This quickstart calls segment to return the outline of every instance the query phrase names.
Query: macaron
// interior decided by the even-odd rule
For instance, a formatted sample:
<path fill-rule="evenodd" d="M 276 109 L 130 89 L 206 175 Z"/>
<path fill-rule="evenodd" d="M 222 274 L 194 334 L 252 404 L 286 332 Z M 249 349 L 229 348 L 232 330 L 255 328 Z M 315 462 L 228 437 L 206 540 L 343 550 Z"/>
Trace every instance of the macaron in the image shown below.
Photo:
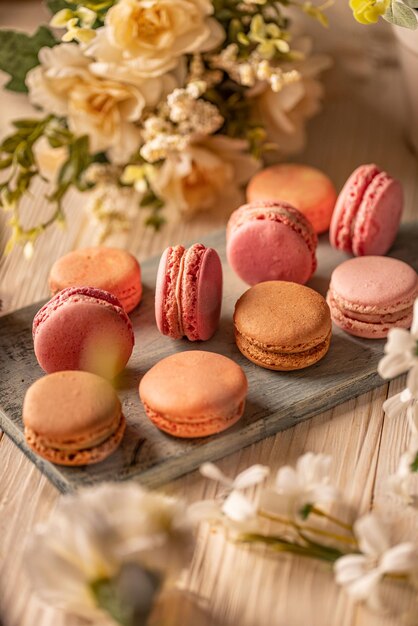
<path fill-rule="evenodd" d="M 74 287 L 61 291 L 42 307 L 35 316 L 33 323 L 33 337 L 35 354 L 39 364 L 46 373 L 67 370 L 85 370 L 111 379 L 122 371 L 130 358 L 134 344 L 134 336 L 131 322 L 127 314 L 116 297 L 109 293 L 101 290 L 87 287 Z"/>
<path fill-rule="evenodd" d="M 162 334 L 177 340 L 184 336 L 191 341 L 206 340 L 212 336 L 218 327 L 221 309 L 222 295 L 222 266 L 218 253 L 213 249 L 198 243 L 187 249 L 180 245 L 169 247 L 164 251 L 159 264 L 156 284 L 155 301 L 155 315 L 158 328 Z"/>
<path fill-rule="evenodd" d="M 329 308 L 324 298 L 317 292 L 309 288 L 295 283 L 280 281 L 268 281 L 254 286 L 247 290 L 236 303 L 234 315 L 234 325 L 236 344 L 241 353 L 252 362 L 264 368 L 281 371 L 298 370 L 312 365 L 324 357 L 329 349 L 331 337 L 331 321 Z"/>
<path fill-rule="evenodd" d="M 387 173 L 381 170 L 374 163 L 358 167 L 348 179 L 338 197 L 330 226 L 330 241 L 333 247 L 357 256 L 374 255 L 384 255 L 389 250 L 393 243 L 397 233 L 403 209 L 403 192 L 401 184 Z"/>
<path fill-rule="evenodd" d="M 74 371 L 65 371 L 55 373 L 42 377 L 29 387 L 24 398 L 23 409 L 24 432 L 27 443 L 38 455 L 53 463 L 70 466 L 76 466 L 97 463 L 109 456 L 120 445 L 125 429 L 126 423 L 117 394 L 110 383 L 102 378 L 88 372 Z"/>
<path fill-rule="evenodd" d="M 320 170 L 310 166 L 290 163 L 292 164 L 277 164 L 262 170 L 255 174 L 247 186 L 247 202 L 251 203 L 255 201 L 265 200 L 270 201 L 284 201 L 295 207 L 307 217 L 318 234 L 327 231 L 329 227 L 337 196 L 335 188 L 331 180 Z"/>
<path fill-rule="evenodd" d="M 127 313 L 131 312 L 139 303 L 142 295 L 141 272 L 140 265 L 133 255 L 122 249 L 99 246 L 72 251 L 59 259 L 52 266 L 49 277 L 49 285 L 52 296 L 65 288 L 74 287 L 93 287 L 109 292 L 118 298 Z"/>
<path fill-rule="evenodd" d="M 412 322 L 414 301 L 418 294 L 418 277 L 416 271 L 410 266 L 402 261 L 388 257 L 374 256 L 366 256 L 346 260 L 333 271 L 327 298 L 334 323 L 348 333 L 362 338 L 377 339 L 386 337 L 391 328 L 409 328 Z"/>
<path fill-rule="evenodd" d="M 242 369 L 232 360 L 224 356 L 210 352 L 192 350 L 181 352 L 170 356 L 160 361 L 145 374 L 139 385 L 139 394 L 148 417 L 159 429 L 176 437 L 187 438 L 205 437 L 223 431 L 237 422 L 243 414 L 248 386 L 246 377 Z"/>
<path fill-rule="evenodd" d="M 284 202 L 256 201 L 241 207 L 232 213 L 227 226 L 227 258 L 231 267 L 242 280 L 250 285 L 271 280 L 281 280 L 295 282 L 302 284 L 306 283 L 315 271 L 317 266 L 316 253 L 317 237 L 311 224 L 301 212 Z"/>

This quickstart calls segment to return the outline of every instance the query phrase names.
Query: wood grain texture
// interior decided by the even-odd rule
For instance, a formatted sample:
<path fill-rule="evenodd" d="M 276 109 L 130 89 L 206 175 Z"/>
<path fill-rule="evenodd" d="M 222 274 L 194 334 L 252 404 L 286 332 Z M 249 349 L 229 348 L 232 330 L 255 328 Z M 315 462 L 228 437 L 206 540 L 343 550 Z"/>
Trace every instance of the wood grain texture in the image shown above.
<path fill-rule="evenodd" d="M 235 345 L 232 318 L 235 302 L 247 287 L 232 271 L 226 262 L 224 230 L 203 239 L 205 245 L 215 248 L 221 256 L 224 274 L 224 296 L 220 327 L 211 340 L 204 342 L 172 341 L 161 335 L 156 328 L 154 313 L 154 287 L 159 258 L 155 257 L 142 264 L 144 292 L 141 304 L 131 315 L 135 336 L 135 348 L 127 367 L 116 384 L 127 421 L 126 433 L 119 449 L 103 462 L 88 467 L 66 468 L 46 462 L 32 451 L 24 440 L 21 410 L 25 393 L 29 386 L 43 374 L 36 361 L 32 341 L 32 321 L 40 303 L 21 309 L 3 318 L 0 333 L 0 425 L 42 472 L 63 492 L 108 480 L 123 480 L 137 478 L 143 483 L 155 487 L 195 469 L 203 462 L 216 460 L 243 447 L 296 424 L 334 406 L 383 384 L 376 371 L 378 361 L 383 355 L 384 340 L 363 340 L 348 335 L 335 326 L 330 349 L 325 358 L 309 368 L 294 372 L 275 372 L 258 367 L 242 356 Z M 192 440 L 177 439 L 158 430 L 147 418 L 138 397 L 138 383 L 143 374 L 162 358 L 179 351 L 199 349 L 220 353 L 231 358 L 244 369 L 249 383 L 249 391 L 244 416 L 235 426 L 215 436 Z M 326 237 L 322 237 L 318 250 L 318 270 L 309 285 L 325 295 L 332 270 L 347 256 L 332 249 Z M 418 225 L 405 225 L 389 254 L 413 264 L 418 271 L 418 251 L 415 244 L 418 239 Z"/>
<path fill-rule="evenodd" d="M 418 219 L 418 161 L 409 150 L 403 122 L 405 96 L 390 29 L 360 26 L 352 18 L 346 0 L 338 0 L 330 12 L 331 29 L 318 31 L 316 46 L 332 54 L 335 64 L 327 79 L 327 98 L 324 112 L 309 124 L 309 144 L 297 160 L 324 168 L 339 189 L 350 172 L 358 163 L 375 161 L 402 179 L 406 198 L 405 218 L 410 221 Z M 199 533 L 193 562 L 183 582 L 185 587 L 201 594 L 216 613 L 222 626 L 400 626 L 399 619 L 373 615 L 365 608 L 356 606 L 335 586 L 331 572 L 311 562 L 268 556 L 262 551 L 253 552 L 227 543 L 221 533 L 213 534 L 204 524 Z M 221 469 L 232 476 L 252 463 L 265 463 L 276 469 L 286 463 L 294 463 L 299 454 L 310 450 L 333 455 L 333 469 L 336 481 L 351 503 L 353 516 L 374 507 L 383 507 L 399 519 L 399 510 L 385 495 L 386 476 L 396 465 L 398 456 L 407 444 L 408 432 L 404 420 L 389 420 L 383 415 L 382 405 L 387 395 L 397 393 L 405 383 L 403 378 L 338 406 L 292 428 L 239 451 L 220 461 Z M 31 590 L 25 575 L 24 543 L 34 525 L 46 519 L 59 493 L 5 435 L 0 441 L 0 613 L 3 626 L 81 626 L 81 622 L 41 603 Z M 68 250 L 92 243 L 96 227 L 87 223 L 83 210 L 84 199 L 70 200 L 68 207 L 73 217 L 64 233 L 58 231 L 43 238 L 30 262 L 23 260 L 17 250 L 0 263 L 0 297 L 5 301 L 4 314 L 47 297 L 46 277 L 53 261 Z M 142 260 L 158 253 L 170 243 L 200 239 L 203 233 L 222 227 L 225 217 L 220 213 L 202 215 L 191 221 L 171 224 L 157 234 L 145 229 L 139 219 L 129 233 L 116 237 L 112 243 L 125 246 Z M 40 3 L 35 0 L 1 0 L 0 5 L 0 24 L 33 29 L 40 20 Z M 163 489 L 191 501 L 214 496 L 218 489 L 194 472 Z M 1 94 L 1 130 L 9 119 L 29 110 L 24 95 Z M 408 513 L 397 527 L 402 538 L 416 540 L 418 527 L 414 514 Z M 185 615 L 179 606 L 169 611 L 170 625 L 201 626 L 199 619 Z M 36 209 L 43 217 L 49 213 L 39 189 L 35 188 L 29 211 Z M 4 244 L 8 233 L 4 227 L 0 232 L 0 246 Z"/>

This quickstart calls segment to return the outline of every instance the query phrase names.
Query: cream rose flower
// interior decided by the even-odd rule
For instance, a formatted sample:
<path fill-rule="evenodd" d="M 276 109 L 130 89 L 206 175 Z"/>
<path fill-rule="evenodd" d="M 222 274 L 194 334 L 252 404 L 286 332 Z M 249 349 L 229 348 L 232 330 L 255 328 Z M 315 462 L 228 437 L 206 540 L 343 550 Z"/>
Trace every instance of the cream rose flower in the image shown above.
<path fill-rule="evenodd" d="M 323 87 L 317 78 L 319 74 L 330 66 L 330 58 L 318 55 L 309 57 L 311 46 L 309 39 L 298 40 L 295 46 L 306 55 L 304 60 L 292 63 L 292 68 L 300 73 L 300 80 L 286 85 L 278 92 L 274 92 L 269 86 L 262 90 L 255 88 L 254 107 L 255 117 L 261 121 L 266 130 L 269 142 L 277 143 L 277 148 L 280 153 L 287 154 L 298 152 L 303 148 L 305 141 L 305 122 L 320 111 L 323 94 Z"/>
<path fill-rule="evenodd" d="M 46 137 L 42 137 L 34 144 L 33 151 L 40 174 L 47 182 L 55 182 L 62 167 L 68 156 L 68 149 L 64 146 L 53 148 L 51 147 Z"/>
<path fill-rule="evenodd" d="M 248 145 L 246 141 L 233 139 L 220 135 L 206 138 L 199 143 L 190 144 L 183 152 L 171 152 L 160 169 L 150 182 L 156 194 L 162 198 L 168 207 L 174 208 L 183 213 L 191 214 L 212 208 L 215 203 L 220 200 L 221 195 L 233 195 L 238 192 L 239 187 L 245 184 L 260 167 L 259 162 L 248 154 Z"/>
<path fill-rule="evenodd" d="M 110 68 L 125 66 L 127 74 L 133 73 L 134 79 L 149 76 L 159 76 L 175 68 L 180 57 L 186 53 L 201 52 L 215 49 L 223 41 L 225 34 L 219 23 L 212 17 L 213 7 L 211 0 L 119 0 L 107 13 L 105 26 L 97 31 L 97 36 L 87 48 L 87 54 L 95 58 L 98 63 L 105 64 Z"/>
<path fill-rule="evenodd" d="M 67 117 L 69 129 L 76 135 L 88 135 L 92 153 L 106 151 L 113 162 L 120 163 L 125 162 L 138 147 L 140 140 L 140 129 L 133 123 L 140 119 L 146 106 L 155 104 L 162 94 L 163 86 L 159 79 L 145 79 L 140 87 L 98 77 L 91 72 L 89 66 L 90 60 L 84 56 L 79 46 L 75 44 L 62 44 L 51 48 L 42 48 L 39 55 L 41 64 L 29 72 L 27 79 L 30 99 L 32 103 L 53 114 Z"/>

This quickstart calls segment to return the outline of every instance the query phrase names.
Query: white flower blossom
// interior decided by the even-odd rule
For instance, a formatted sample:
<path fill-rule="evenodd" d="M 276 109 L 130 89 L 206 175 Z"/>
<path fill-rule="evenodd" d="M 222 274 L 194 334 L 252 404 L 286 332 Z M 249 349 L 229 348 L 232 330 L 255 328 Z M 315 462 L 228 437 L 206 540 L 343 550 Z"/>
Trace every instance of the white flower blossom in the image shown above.
<path fill-rule="evenodd" d="M 277 473 L 274 488 L 264 492 L 260 505 L 265 510 L 278 515 L 293 518 L 297 517 L 306 506 L 312 506 L 333 501 L 338 498 L 338 491 L 330 482 L 330 475 L 331 457 L 323 454 L 316 454 L 309 452 L 298 458 L 295 468 L 288 466 L 281 467 Z"/>
<path fill-rule="evenodd" d="M 200 467 L 200 471 L 203 476 L 219 483 L 225 488 L 217 500 L 209 500 L 196 503 L 189 508 L 189 513 L 193 519 L 198 520 L 206 519 L 211 520 L 229 520 L 236 524 L 241 525 L 255 518 L 257 511 L 257 505 L 243 494 L 241 492 L 249 487 L 253 487 L 265 481 L 269 473 L 269 468 L 262 465 L 253 465 L 237 475 L 235 479 L 228 478 L 217 466 L 212 463 L 205 463 Z"/>
<path fill-rule="evenodd" d="M 418 507 L 418 473 L 412 470 L 412 465 L 416 462 L 418 455 L 418 439 L 415 435 L 407 451 L 402 454 L 399 460 L 398 466 L 395 473 L 389 476 L 387 481 L 389 493 L 401 499 L 405 505 Z"/>
<path fill-rule="evenodd" d="M 378 367 L 378 373 L 384 378 L 393 378 L 408 371 L 407 386 L 413 396 L 418 398 L 418 298 L 414 302 L 413 319 L 410 331 L 398 328 L 391 329 L 388 334 L 388 339 L 385 348 L 385 355 L 380 361 Z"/>
<path fill-rule="evenodd" d="M 150 180 L 150 184 L 157 196 L 161 197 L 166 204 L 167 208 L 172 208 L 177 212 L 189 215 L 212 208 L 218 202 L 221 195 L 238 193 L 238 189 L 248 181 L 260 167 L 260 163 L 248 154 L 248 143 L 242 140 L 232 139 L 223 135 L 215 135 L 191 143 L 188 137 L 183 138 L 184 142 L 183 148 L 175 145 L 177 140 L 173 138 L 173 146 L 177 149 L 166 153 L 166 158 L 160 169 L 155 171 L 155 176 Z M 163 145 L 164 151 L 167 147 Z"/>
<path fill-rule="evenodd" d="M 390 543 L 388 530 L 383 523 L 375 514 L 371 513 L 357 520 L 354 526 L 354 531 L 362 554 L 351 554 L 343 556 L 336 561 L 334 568 L 337 583 L 345 587 L 348 594 L 358 601 L 366 601 L 375 607 L 380 605 L 379 590 L 379 584 L 386 574 L 408 574 L 415 571 L 418 566 L 418 549 L 416 545 L 410 542 L 401 543 L 394 546 Z"/>
<path fill-rule="evenodd" d="M 134 482 L 119 484 L 108 484 L 82 490 L 75 495 L 63 497 L 47 523 L 37 527 L 28 542 L 26 549 L 26 560 L 29 574 L 33 587 L 46 602 L 80 616 L 90 618 L 97 617 L 99 609 L 92 587 L 92 583 L 117 576 L 125 564 L 136 564 L 145 569 L 166 576 L 176 572 L 188 563 L 193 545 L 192 529 L 184 507 L 179 501 L 158 494 L 148 492 Z"/>
<path fill-rule="evenodd" d="M 180 58 L 186 53 L 203 52 L 217 48 L 222 42 L 225 36 L 223 28 L 213 17 L 213 3 L 209 0 L 119 0 L 107 13 L 104 27 L 97 30 L 96 37 L 86 52 L 99 63 L 103 64 L 103 72 L 109 71 L 113 72 L 116 67 L 124 68 L 126 75 L 133 74 L 144 77 L 160 76 L 176 68 Z"/>

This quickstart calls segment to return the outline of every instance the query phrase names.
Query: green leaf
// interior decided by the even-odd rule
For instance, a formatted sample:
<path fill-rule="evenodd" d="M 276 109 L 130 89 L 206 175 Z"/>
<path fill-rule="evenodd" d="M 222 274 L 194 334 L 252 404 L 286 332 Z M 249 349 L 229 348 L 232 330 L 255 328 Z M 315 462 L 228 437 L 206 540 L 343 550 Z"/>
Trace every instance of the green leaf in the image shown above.
<path fill-rule="evenodd" d="M 410 466 L 411 472 L 418 472 L 418 453 L 417 453 L 414 460 L 411 464 Z"/>
<path fill-rule="evenodd" d="M 405 4 L 409 7 L 413 9 L 418 9 L 418 0 L 403 0 Z"/>
<path fill-rule="evenodd" d="M 302 520 L 306 520 L 308 518 L 314 507 L 314 505 L 309 503 L 305 505 L 299 512 L 300 515 Z"/>
<path fill-rule="evenodd" d="M 383 17 L 387 21 L 395 25 L 413 30 L 417 29 L 418 25 L 417 17 L 415 11 L 404 3 L 395 0 L 389 6 L 386 12 Z"/>
<path fill-rule="evenodd" d="M 11 30 L 0 30 L 0 69 L 9 74 L 11 78 L 5 87 L 12 91 L 23 92 L 27 92 L 25 81 L 27 73 L 31 69 L 39 64 L 38 54 L 40 49 L 45 46 L 52 47 L 58 43 L 51 31 L 46 26 L 41 26 L 32 36 Z"/>
<path fill-rule="evenodd" d="M 52 14 L 57 14 L 60 10 L 65 9 L 69 7 L 69 3 L 65 0 L 47 0 L 46 5 L 49 10 Z"/>

